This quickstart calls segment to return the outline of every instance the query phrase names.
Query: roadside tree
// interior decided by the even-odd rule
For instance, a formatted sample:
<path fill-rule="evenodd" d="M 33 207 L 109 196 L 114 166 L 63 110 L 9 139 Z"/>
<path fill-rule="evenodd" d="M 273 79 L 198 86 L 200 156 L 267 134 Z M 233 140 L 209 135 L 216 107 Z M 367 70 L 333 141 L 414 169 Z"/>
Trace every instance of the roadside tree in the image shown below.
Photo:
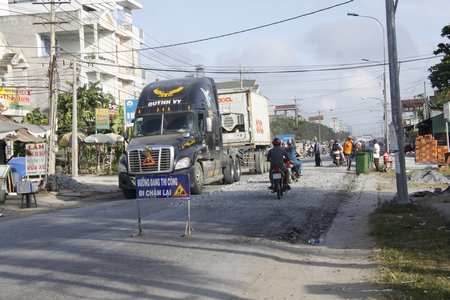
<path fill-rule="evenodd" d="M 83 132 L 89 135 L 95 133 L 95 108 L 109 108 L 114 104 L 114 99 L 111 94 L 103 92 L 97 81 L 77 88 L 77 112 L 78 130 Z M 58 98 L 58 133 L 63 133 L 72 131 L 72 92 L 62 92 Z M 114 119 L 110 121 L 114 124 Z"/>
<path fill-rule="evenodd" d="M 441 62 L 429 68 L 430 73 L 429 77 L 432 87 L 436 89 L 435 96 L 430 102 L 430 106 L 437 108 L 442 108 L 443 104 L 450 101 L 450 43 L 438 43 L 438 49 L 433 52 L 436 55 L 443 55 Z M 442 30 L 441 36 L 445 38 L 450 39 L 450 25 L 446 25 Z"/>

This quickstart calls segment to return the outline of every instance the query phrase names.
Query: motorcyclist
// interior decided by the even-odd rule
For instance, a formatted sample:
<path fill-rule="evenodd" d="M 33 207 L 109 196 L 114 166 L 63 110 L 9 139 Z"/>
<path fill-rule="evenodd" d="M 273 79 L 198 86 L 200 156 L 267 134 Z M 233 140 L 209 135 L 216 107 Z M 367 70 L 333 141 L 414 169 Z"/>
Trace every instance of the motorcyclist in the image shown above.
<path fill-rule="evenodd" d="M 290 186 L 288 184 L 288 175 L 289 177 L 288 171 L 284 163 L 285 159 L 289 160 L 290 156 L 286 149 L 281 147 L 281 141 L 279 138 L 275 138 L 272 142 L 273 148 L 269 150 L 267 155 L 267 159 L 270 163 L 270 169 L 269 176 L 271 185 L 270 185 L 269 189 L 273 189 L 273 183 L 272 172 L 273 168 L 277 167 L 281 169 L 285 176 L 285 189 L 290 189 Z"/>
<path fill-rule="evenodd" d="M 290 139 L 287 142 L 287 149 L 286 149 L 290 156 L 290 160 L 296 165 L 296 167 L 294 171 L 296 176 L 303 176 L 301 175 L 302 169 L 302 163 L 299 159 L 298 161 L 297 155 L 295 143 Z"/>
<path fill-rule="evenodd" d="M 308 151 L 308 155 L 311 157 L 315 156 L 314 155 L 314 145 L 311 143 L 309 146 Z"/>
<path fill-rule="evenodd" d="M 340 152 L 340 156 L 342 160 L 343 158 L 343 148 L 341 144 L 340 143 L 339 139 L 335 139 L 335 140 L 333 144 L 330 152 L 330 156 L 334 159 L 334 153 L 332 152 L 338 151 Z"/>

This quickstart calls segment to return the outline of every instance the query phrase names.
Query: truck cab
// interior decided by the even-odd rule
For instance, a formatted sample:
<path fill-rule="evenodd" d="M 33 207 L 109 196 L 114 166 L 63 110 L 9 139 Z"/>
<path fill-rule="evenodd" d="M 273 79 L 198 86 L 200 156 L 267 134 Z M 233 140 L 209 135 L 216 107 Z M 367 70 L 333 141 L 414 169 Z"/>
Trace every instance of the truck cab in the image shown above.
<path fill-rule="evenodd" d="M 119 186 L 126 198 L 135 198 L 135 177 L 139 175 L 166 174 L 189 174 L 191 191 L 192 195 L 201 193 L 204 184 L 219 181 L 223 178 L 223 166 L 227 164 L 222 155 L 222 147 L 221 122 L 218 108 L 217 93 L 214 81 L 210 78 L 203 77 L 201 78 L 187 78 L 159 81 L 149 84 L 142 90 L 135 114 L 133 133 L 125 154 L 121 157 L 119 167 Z"/>

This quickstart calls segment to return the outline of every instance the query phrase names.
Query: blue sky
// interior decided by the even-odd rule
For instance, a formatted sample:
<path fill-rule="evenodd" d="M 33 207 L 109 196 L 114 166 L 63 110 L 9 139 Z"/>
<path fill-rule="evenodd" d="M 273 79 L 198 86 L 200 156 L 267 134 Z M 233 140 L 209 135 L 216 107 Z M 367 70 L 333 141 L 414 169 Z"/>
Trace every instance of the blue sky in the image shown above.
<path fill-rule="evenodd" d="M 382 98 L 382 66 L 349 70 L 317 71 L 317 69 L 340 68 L 344 65 L 365 63 L 361 60 L 383 61 L 382 27 L 373 19 L 347 16 L 348 12 L 374 17 L 380 21 L 386 31 L 385 0 L 355 0 L 350 3 L 283 23 L 239 34 L 207 41 L 174 47 L 143 51 L 143 64 L 151 68 L 190 70 L 197 64 L 204 65 L 206 74 L 219 82 L 239 78 L 239 74 L 212 74 L 207 71 L 241 71 L 244 79 L 256 79 L 260 85 L 261 93 L 268 97 L 270 104 L 293 104 L 296 98 L 302 116 L 306 117 L 322 113 L 327 123 L 334 117 L 351 127 L 354 135 L 369 134 L 382 135 L 382 106 L 379 99 L 361 100 L 361 97 Z M 145 46 L 152 47 L 201 39 L 234 32 L 306 14 L 345 2 L 347 0 L 293 0 L 279 1 L 257 0 L 223 1 L 201 0 L 167 0 L 163 1 L 141 1 L 145 8 L 134 12 L 134 23 L 145 31 Z M 400 64 L 400 86 L 402 99 L 408 99 L 424 92 L 424 85 L 427 95 L 433 94 L 427 78 L 429 67 L 440 61 L 436 58 L 430 58 L 438 43 L 447 41 L 440 36 L 441 29 L 450 23 L 450 0 L 399 0 L 396 17 L 398 52 L 399 60 L 424 59 Z M 148 80 L 181 77 L 185 73 L 165 72 L 148 72 Z M 250 74 L 254 71 L 289 70 L 309 70 L 301 73 L 267 74 Z"/>

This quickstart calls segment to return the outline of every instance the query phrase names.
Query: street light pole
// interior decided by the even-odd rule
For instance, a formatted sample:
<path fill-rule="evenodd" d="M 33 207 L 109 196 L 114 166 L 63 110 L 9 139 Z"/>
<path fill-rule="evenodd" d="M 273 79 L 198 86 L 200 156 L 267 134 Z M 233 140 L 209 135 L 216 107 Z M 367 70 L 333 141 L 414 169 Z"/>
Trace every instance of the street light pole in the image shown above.
<path fill-rule="evenodd" d="M 385 107 L 386 109 L 385 103 L 383 99 L 384 98 L 374 97 L 361 97 L 362 100 L 366 100 L 370 99 L 379 100 L 380 102 L 383 106 L 383 118 L 381 134 L 385 134 L 386 132 L 386 118 L 385 118 L 387 111 L 386 113 Z M 375 110 L 369 110 L 372 112 Z M 386 147 L 385 150 L 387 150 L 388 151 Z"/>
<path fill-rule="evenodd" d="M 382 29 L 383 51 L 383 94 L 384 104 L 383 102 L 384 110 L 384 137 L 387 151 L 390 152 L 390 146 L 388 122 L 387 101 L 386 75 L 386 50 L 385 33 L 385 29 L 383 25 L 377 18 L 370 16 L 361 15 L 354 13 L 347 13 L 348 16 L 367 18 L 374 20 L 380 25 Z"/>

